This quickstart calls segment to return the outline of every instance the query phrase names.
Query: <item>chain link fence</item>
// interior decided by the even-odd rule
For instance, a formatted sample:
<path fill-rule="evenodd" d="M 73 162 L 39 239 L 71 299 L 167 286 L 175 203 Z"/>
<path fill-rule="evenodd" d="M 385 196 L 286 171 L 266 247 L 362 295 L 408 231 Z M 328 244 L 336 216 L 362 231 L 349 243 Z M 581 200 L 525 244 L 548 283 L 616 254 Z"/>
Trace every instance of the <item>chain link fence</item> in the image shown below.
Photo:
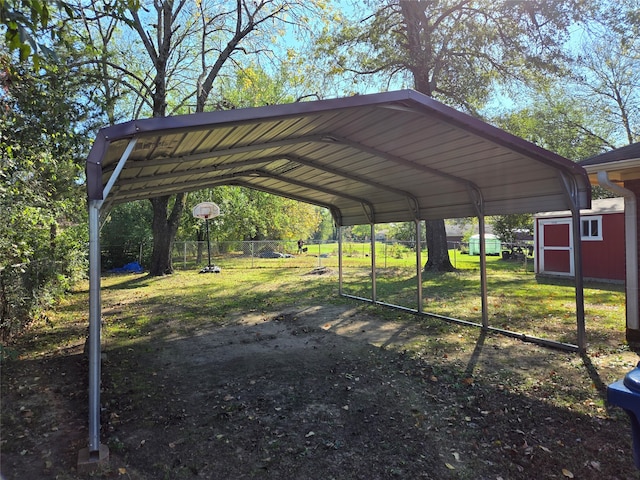
<path fill-rule="evenodd" d="M 216 265 L 222 268 L 317 268 L 321 267 L 338 268 L 338 243 L 334 241 L 307 241 L 299 248 L 297 241 L 283 241 L 267 240 L 260 241 L 211 242 L 210 252 L 212 265 Z M 380 269 L 388 266 L 409 267 L 415 264 L 415 242 L 376 242 L 376 264 Z M 176 242 L 173 251 L 173 259 L 174 269 L 191 269 L 208 265 L 207 242 Z M 343 242 L 343 268 L 370 266 L 371 243 L 367 242 Z M 422 248 L 427 248 L 423 243 Z"/>
<path fill-rule="evenodd" d="M 305 241 L 300 249 L 297 241 L 262 240 L 264 241 L 235 241 L 221 242 L 211 241 L 208 249 L 207 241 L 175 241 L 172 252 L 173 268 L 180 270 L 199 269 L 209 264 L 209 255 L 211 264 L 225 268 L 316 268 L 321 267 L 338 268 L 338 241 Z M 398 267 L 414 267 L 416 259 L 415 242 L 386 240 L 376 242 L 376 264 L 377 268 Z M 113 246 L 103 252 L 102 259 L 105 272 L 129 262 L 137 262 L 147 269 L 152 247 L 149 245 L 141 245 L 134 248 L 128 247 L 120 249 Z M 370 241 L 343 241 L 343 268 L 370 266 L 371 246 Z M 426 243 L 421 245 L 425 262 L 426 260 Z M 451 242 L 448 248 L 457 248 L 457 244 Z"/>

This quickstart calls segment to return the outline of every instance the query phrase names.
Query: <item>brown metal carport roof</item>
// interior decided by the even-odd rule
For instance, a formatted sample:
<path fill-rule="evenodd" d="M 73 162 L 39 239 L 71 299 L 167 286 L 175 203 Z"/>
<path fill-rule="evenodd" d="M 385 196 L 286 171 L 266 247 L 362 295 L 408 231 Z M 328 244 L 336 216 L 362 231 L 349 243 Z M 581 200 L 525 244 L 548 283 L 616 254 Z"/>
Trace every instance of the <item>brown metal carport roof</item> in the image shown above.
<path fill-rule="evenodd" d="M 241 185 L 329 208 L 338 226 L 406 221 L 415 221 L 419 239 L 421 220 L 477 216 L 484 231 L 484 215 L 570 209 L 576 220 L 581 208 L 590 208 L 590 184 L 585 170 L 579 165 L 444 105 L 415 91 L 407 90 L 337 99 L 132 121 L 100 130 L 87 161 L 90 241 L 89 356 L 89 447 L 80 452 L 79 462 L 100 460 L 107 446 L 100 445 L 100 253 L 99 230 L 100 218 L 113 204 L 223 185 Z M 576 313 L 578 321 L 578 348 L 584 349 L 584 312 L 579 241 L 574 251 L 576 260 Z M 488 329 L 486 274 L 484 243 L 481 239 L 481 277 L 483 328 Z M 375 260 L 372 248 L 372 299 L 375 303 Z M 420 286 L 420 249 L 417 249 L 417 279 Z M 418 287 L 418 310 L 420 314 L 422 287 Z M 578 220 L 574 222 L 574 236 L 580 236 Z"/>
<path fill-rule="evenodd" d="M 479 201 L 486 215 L 569 209 L 566 194 L 568 184 L 581 209 L 590 204 L 590 185 L 585 171 L 575 163 L 455 110 L 411 89 L 345 98 L 132 121 L 100 130 L 87 162 L 89 199 L 102 199 L 104 187 L 111 178 L 115 180 L 106 205 L 223 185 L 241 185 L 330 208 L 338 225 L 348 225 L 476 216 Z M 122 169 L 118 175 L 111 177 L 120 162 Z"/>

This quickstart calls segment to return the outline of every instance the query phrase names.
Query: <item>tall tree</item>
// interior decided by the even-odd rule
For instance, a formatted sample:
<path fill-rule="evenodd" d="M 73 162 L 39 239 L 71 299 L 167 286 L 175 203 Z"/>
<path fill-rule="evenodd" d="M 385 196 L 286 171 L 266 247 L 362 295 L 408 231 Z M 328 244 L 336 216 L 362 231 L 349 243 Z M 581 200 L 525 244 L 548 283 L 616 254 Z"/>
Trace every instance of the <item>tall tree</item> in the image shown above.
<path fill-rule="evenodd" d="M 600 118 L 615 128 L 617 134 L 612 139 L 617 146 L 640 141 L 640 9 L 636 1 L 620 0 L 605 11 L 600 22 L 593 22 L 585 29 L 574 68 L 571 73 L 568 86 L 574 96 L 589 104 L 593 110 L 598 112 Z"/>
<path fill-rule="evenodd" d="M 135 115 L 149 114 L 155 117 L 161 117 L 175 113 L 202 112 L 223 105 L 210 97 L 217 80 L 242 65 L 244 59 L 257 56 L 277 63 L 277 47 L 279 36 L 307 27 L 307 16 L 324 7 L 322 1 L 307 2 L 300 0 L 281 1 L 277 0 L 208 0 L 192 3 L 185 0 L 160 0 L 153 2 L 141 2 L 140 8 L 129 7 L 113 9 L 109 4 L 95 6 L 86 32 L 100 33 L 103 44 L 110 52 L 101 51 L 95 58 L 96 64 L 100 65 L 107 77 L 120 86 L 111 91 L 124 90 L 137 96 Z M 172 273 L 171 248 L 187 196 L 180 194 L 175 196 L 161 196 L 150 200 L 153 206 L 153 251 L 150 272 L 153 276 Z M 117 27 L 122 31 L 120 38 L 104 35 L 109 29 L 97 27 L 117 19 Z M 119 56 L 126 55 L 124 63 L 114 62 L 109 56 L 115 50 Z M 126 45 L 126 52 L 117 52 L 116 39 Z"/>
<path fill-rule="evenodd" d="M 567 35 L 567 27 L 583 13 L 588 0 L 552 0 L 541 2 L 502 0 L 387 0 L 381 4 L 377 2 L 369 2 L 371 14 L 359 22 L 347 21 L 339 31 L 326 35 L 320 46 L 321 54 L 330 54 L 337 64 L 336 73 L 378 76 L 387 85 L 412 85 L 416 90 L 477 115 L 478 109 L 484 105 L 497 81 L 505 82 L 526 79 L 529 70 L 554 71 L 564 58 L 561 47 Z M 453 269 L 448 253 L 444 220 L 430 220 L 426 222 L 428 255 L 424 270 L 445 271 Z"/>

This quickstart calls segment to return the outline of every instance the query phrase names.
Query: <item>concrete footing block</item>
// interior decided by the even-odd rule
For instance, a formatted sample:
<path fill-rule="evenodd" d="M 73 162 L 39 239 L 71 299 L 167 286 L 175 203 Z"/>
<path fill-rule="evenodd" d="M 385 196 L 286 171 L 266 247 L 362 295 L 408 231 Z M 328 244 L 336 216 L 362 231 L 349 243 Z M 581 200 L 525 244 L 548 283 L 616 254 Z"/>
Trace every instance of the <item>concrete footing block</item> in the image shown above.
<path fill-rule="evenodd" d="M 100 469 L 108 467 L 109 463 L 109 449 L 107 445 L 100 444 L 99 451 L 90 452 L 88 447 L 80 450 L 78 456 L 77 471 L 79 475 L 84 475 L 95 472 Z"/>

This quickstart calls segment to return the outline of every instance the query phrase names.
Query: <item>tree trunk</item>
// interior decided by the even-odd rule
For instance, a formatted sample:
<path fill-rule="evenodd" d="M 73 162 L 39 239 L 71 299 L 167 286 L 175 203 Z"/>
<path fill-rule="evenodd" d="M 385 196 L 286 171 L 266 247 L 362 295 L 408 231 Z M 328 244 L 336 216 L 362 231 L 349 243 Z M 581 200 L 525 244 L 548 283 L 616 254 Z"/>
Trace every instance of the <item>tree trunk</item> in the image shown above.
<path fill-rule="evenodd" d="M 413 76 L 415 90 L 432 97 L 437 79 L 434 70 L 434 60 L 428 55 L 431 51 L 431 32 L 428 27 L 428 22 L 424 13 L 425 6 L 419 2 L 400 2 L 401 9 L 405 24 L 409 59 L 409 68 Z M 455 270 L 449 259 L 447 239 L 444 220 L 426 220 L 427 261 L 423 270 L 427 271 L 446 272 Z"/>
<path fill-rule="evenodd" d="M 426 237 L 428 258 L 424 268 L 425 271 L 440 272 L 449 272 L 456 271 L 450 261 L 447 242 L 445 224 L 444 220 L 426 220 Z"/>
<path fill-rule="evenodd" d="M 153 239 L 153 249 L 150 270 L 150 275 L 155 276 L 161 276 L 173 273 L 172 256 L 172 246 L 176 235 L 180 217 L 186 202 L 186 194 L 178 194 L 168 217 L 169 204 L 170 196 L 163 196 L 150 199 L 153 206 L 153 221 L 152 225 Z"/>

